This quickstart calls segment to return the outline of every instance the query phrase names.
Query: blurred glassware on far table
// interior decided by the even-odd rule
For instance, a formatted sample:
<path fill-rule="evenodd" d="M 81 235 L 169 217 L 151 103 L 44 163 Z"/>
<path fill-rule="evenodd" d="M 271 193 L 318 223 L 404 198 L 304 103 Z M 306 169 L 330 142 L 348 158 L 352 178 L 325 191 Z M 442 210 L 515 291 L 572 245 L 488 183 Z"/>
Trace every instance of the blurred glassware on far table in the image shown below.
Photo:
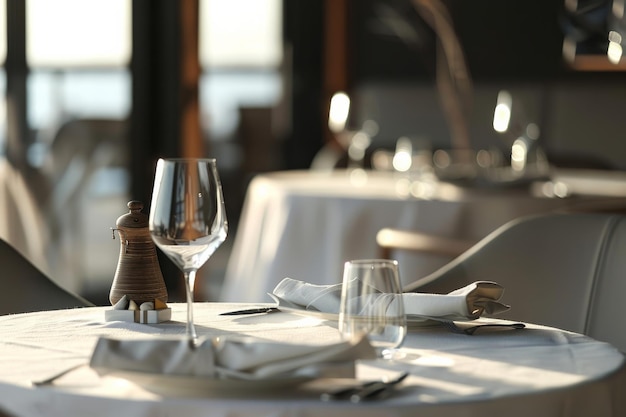
<path fill-rule="evenodd" d="M 510 162 L 506 174 L 501 175 L 503 180 L 513 180 L 517 178 L 539 179 L 548 177 L 550 173 L 550 166 L 546 155 L 540 143 L 540 129 L 537 124 L 528 120 L 521 102 L 514 100 L 513 96 L 506 90 L 500 90 L 494 112 L 493 127 L 495 131 L 501 133 L 507 146 L 510 150 Z"/>
<path fill-rule="evenodd" d="M 505 90 L 500 90 L 494 111 L 493 124 L 494 130 L 502 135 L 505 151 L 497 148 L 487 149 L 438 149 L 433 154 L 433 165 L 436 176 L 440 180 L 475 186 L 510 186 L 527 185 L 536 181 L 549 179 L 551 172 L 551 168 L 545 153 L 539 141 L 540 130 L 538 125 L 527 120 L 523 107 L 519 101 L 515 101 L 510 93 Z"/>
<path fill-rule="evenodd" d="M 395 150 L 391 151 L 386 149 L 377 149 L 372 154 L 372 168 L 381 171 L 391 171 L 399 173 L 405 173 L 409 176 L 415 176 L 420 177 L 432 174 L 432 152 L 430 142 L 422 139 L 416 139 L 406 136 L 402 136 L 396 141 Z"/>
<path fill-rule="evenodd" d="M 348 128 L 351 101 L 347 93 L 340 91 L 334 94 L 330 102 L 328 125 L 334 140 L 324 145 L 314 158 L 311 164 L 311 169 L 318 170 L 332 170 L 344 163 L 350 168 L 366 169 L 372 167 L 366 153 L 372 142 L 372 138 L 378 133 L 378 124 L 372 120 L 365 120 L 359 129 L 355 130 Z"/>

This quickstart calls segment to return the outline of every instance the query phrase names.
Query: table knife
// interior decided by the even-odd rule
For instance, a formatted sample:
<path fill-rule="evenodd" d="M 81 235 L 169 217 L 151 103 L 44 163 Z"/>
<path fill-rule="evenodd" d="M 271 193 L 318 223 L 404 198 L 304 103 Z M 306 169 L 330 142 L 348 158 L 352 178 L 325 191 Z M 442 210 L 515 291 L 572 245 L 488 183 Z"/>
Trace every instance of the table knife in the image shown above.
<path fill-rule="evenodd" d="M 264 307 L 260 308 L 254 308 L 232 311 L 218 314 L 221 315 L 244 315 L 264 313 L 268 313 L 278 311 L 280 311 L 278 307 Z"/>

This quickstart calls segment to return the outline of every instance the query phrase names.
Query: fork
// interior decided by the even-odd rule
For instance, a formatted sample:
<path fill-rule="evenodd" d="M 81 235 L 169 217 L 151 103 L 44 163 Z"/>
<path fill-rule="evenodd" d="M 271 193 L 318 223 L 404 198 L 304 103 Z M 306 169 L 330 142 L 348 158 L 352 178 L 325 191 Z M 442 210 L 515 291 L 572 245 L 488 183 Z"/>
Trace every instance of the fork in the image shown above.
<path fill-rule="evenodd" d="M 446 320 L 442 320 L 441 323 L 447 328 L 453 332 L 461 334 L 472 335 L 478 330 L 484 328 L 502 328 L 521 329 L 525 328 L 525 324 L 517 322 L 513 323 L 487 323 L 475 325 L 468 327 L 461 327 L 457 325 L 454 321 Z"/>
<path fill-rule="evenodd" d="M 409 374 L 408 372 L 404 372 L 399 376 L 392 380 L 386 381 L 380 381 L 373 384 L 354 393 L 350 397 L 350 402 L 356 403 L 367 400 L 381 397 L 388 394 L 393 388 L 404 380 Z"/>
<path fill-rule="evenodd" d="M 359 402 L 376 397 L 384 393 L 405 379 L 410 374 L 407 372 L 403 372 L 398 376 L 390 380 L 387 379 L 368 381 L 358 385 L 340 389 L 335 391 L 328 392 L 321 394 L 320 399 L 323 401 L 346 399 L 350 399 L 351 402 Z"/>

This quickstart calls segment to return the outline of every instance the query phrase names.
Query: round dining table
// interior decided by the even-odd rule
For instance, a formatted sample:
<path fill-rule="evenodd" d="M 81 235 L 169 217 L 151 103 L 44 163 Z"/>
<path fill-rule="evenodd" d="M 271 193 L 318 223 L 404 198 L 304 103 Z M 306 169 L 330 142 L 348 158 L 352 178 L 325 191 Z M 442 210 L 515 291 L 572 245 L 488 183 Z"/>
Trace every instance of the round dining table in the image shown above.
<path fill-rule="evenodd" d="M 279 281 L 286 277 L 317 284 L 332 284 L 340 282 L 344 262 L 352 259 L 375 258 L 383 255 L 376 241 L 376 234 L 384 227 L 420 232 L 432 236 L 476 242 L 507 222 L 521 216 L 563 209 L 578 202 L 579 198 L 549 198 L 530 190 L 528 186 L 464 186 L 427 177 L 411 178 L 401 173 L 367 170 L 340 170 L 326 171 L 295 170 L 266 173 L 256 176 L 249 184 L 226 270 L 219 301 L 270 302 L 268 295 Z M 391 254 L 400 262 L 401 281 L 406 285 L 434 271 L 451 260 L 452 256 L 409 252 Z"/>
<path fill-rule="evenodd" d="M 0 415 L 21 417 L 112 416 L 171 416 L 184 417 L 207 416 L 320 416 L 421 416 L 454 416 L 613 417 L 626 415 L 626 371 L 623 354 L 611 345 L 579 334 L 528 323 L 523 330 L 486 328 L 471 335 L 453 332 L 437 324 L 412 323 L 395 360 L 365 359 L 357 361 L 355 379 L 376 380 L 406 371 L 410 374 L 386 396 L 359 403 L 343 400 L 323 401 L 320 394 L 353 382 L 354 378 L 317 379 L 297 385 L 262 389 L 220 389 L 218 380 L 207 386 L 201 380 L 184 391 L 166 379 L 158 391 L 135 380 L 113 375 L 102 376 L 88 365 L 98 338 L 159 339 L 185 335 L 186 304 L 171 303 L 172 320 L 154 324 L 105 320 L 105 311 L 112 307 L 91 307 L 0 316 Z M 335 317 L 307 312 L 282 311 L 247 315 L 219 315 L 225 312 L 261 305 L 236 303 L 196 303 L 194 309 L 197 330 L 201 339 L 239 335 L 285 343 L 321 345 L 340 340 Z M 31 383 L 77 365 L 75 369 L 48 385 L 36 386 Z M 494 321 L 481 318 L 477 321 Z"/>

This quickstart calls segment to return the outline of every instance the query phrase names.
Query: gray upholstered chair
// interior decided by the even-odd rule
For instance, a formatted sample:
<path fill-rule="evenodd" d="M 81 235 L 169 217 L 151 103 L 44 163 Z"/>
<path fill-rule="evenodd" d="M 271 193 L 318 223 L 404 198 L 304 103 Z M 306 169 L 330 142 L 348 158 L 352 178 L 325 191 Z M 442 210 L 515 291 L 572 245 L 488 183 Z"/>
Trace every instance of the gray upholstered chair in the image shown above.
<path fill-rule="evenodd" d="M 506 288 L 502 301 L 511 305 L 511 309 L 499 317 L 547 325 L 586 334 L 599 340 L 610 342 L 626 353 L 626 216 L 616 214 L 562 213 L 526 217 L 514 220 L 500 227 L 447 265 L 407 286 L 404 291 L 445 293 L 477 280 L 492 280 L 502 284 Z"/>
<path fill-rule="evenodd" d="M 58 285 L 32 264 L 19 252 L 4 240 L 0 239 L 0 315 L 14 313 L 90 306 L 94 305 L 83 298 L 64 289 Z"/>

